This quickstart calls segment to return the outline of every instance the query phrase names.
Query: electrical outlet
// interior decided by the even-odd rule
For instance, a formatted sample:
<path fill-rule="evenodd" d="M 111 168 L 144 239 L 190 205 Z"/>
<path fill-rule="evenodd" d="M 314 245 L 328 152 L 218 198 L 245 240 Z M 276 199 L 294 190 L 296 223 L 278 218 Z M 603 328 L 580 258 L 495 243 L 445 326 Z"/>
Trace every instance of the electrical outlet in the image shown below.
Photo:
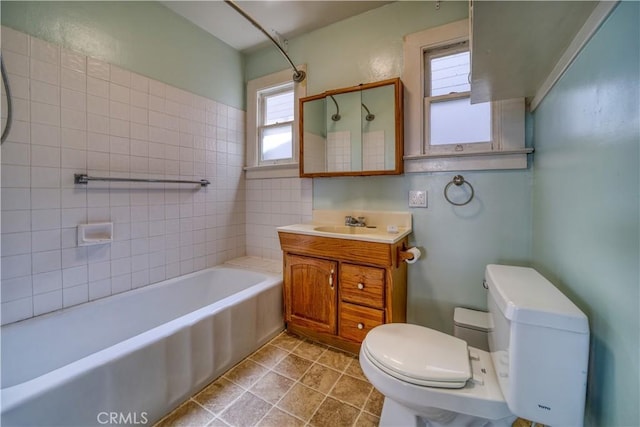
<path fill-rule="evenodd" d="M 419 190 L 410 190 L 409 193 L 409 207 L 416 207 L 427 208 L 427 191 Z"/>

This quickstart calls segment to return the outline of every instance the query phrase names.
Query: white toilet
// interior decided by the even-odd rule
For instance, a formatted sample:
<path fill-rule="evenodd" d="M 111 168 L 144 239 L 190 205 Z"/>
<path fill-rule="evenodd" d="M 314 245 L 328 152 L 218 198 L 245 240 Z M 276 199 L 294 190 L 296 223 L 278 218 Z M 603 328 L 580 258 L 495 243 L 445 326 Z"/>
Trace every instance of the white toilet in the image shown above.
<path fill-rule="evenodd" d="M 518 417 L 553 426 L 583 426 L 589 344 L 588 320 L 584 313 L 546 279 L 531 268 L 496 265 L 487 265 L 484 278 L 488 286 L 488 304 L 491 327 L 489 331 L 489 352 L 467 345 L 466 341 L 422 326 L 399 323 L 384 324 L 371 330 L 363 341 L 360 352 L 360 363 L 365 376 L 385 396 L 380 426 L 509 426 Z"/>

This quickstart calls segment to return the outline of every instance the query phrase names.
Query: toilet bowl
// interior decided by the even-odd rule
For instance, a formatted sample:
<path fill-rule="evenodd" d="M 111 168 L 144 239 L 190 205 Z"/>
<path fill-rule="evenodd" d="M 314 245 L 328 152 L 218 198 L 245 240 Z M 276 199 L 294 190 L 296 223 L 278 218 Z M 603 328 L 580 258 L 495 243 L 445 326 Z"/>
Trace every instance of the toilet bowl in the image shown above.
<path fill-rule="evenodd" d="M 523 267 L 488 265 L 485 272 L 488 308 L 488 336 L 489 352 L 469 345 L 465 340 L 421 326 L 401 323 L 384 324 L 371 329 L 362 342 L 359 359 L 362 370 L 373 386 L 385 396 L 380 422 L 381 426 L 481 427 L 496 426 L 510 426 L 518 416 L 546 425 L 583 426 L 589 339 L 588 321 L 584 313 L 535 270 Z"/>
<path fill-rule="evenodd" d="M 360 349 L 360 365 L 366 377 L 385 397 L 379 426 L 510 426 L 515 418 L 504 399 L 488 352 L 470 347 L 463 340 L 431 329 L 409 324 L 392 323 L 379 326 L 368 334 Z"/>

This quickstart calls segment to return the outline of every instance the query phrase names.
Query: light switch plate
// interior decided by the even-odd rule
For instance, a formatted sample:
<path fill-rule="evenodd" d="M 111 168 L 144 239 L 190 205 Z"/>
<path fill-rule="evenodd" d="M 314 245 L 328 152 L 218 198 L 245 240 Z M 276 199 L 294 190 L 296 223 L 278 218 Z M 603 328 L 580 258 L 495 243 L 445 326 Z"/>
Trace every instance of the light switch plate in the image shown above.
<path fill-rule="evenodd" d="M 427 208 L 427 191 L 421 190 L 409 190 L 409 207 L 416 207 Z"/>

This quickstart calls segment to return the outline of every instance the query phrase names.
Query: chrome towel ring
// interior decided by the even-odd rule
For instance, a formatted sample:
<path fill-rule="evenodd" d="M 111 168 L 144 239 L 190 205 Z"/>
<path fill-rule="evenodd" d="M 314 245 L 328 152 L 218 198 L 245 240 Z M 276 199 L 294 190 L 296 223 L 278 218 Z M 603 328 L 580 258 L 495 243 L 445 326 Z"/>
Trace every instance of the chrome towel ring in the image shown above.
<path fill-rule="evenodd" d="M 473 199 L 474 195 L 474 189 L 472 185 L 467 181 L 466 181 L 462 175 L 457 175 L 453 177 L 452 181 L 447 184 L 444 189 L 444 196 L 446 200 L 450 203 L 455 206 L 463 206 L 468 204 Z M 459 187 L 464 184 L 468 185 L 471 191 L 469 198 L 465 202 L 459 203 L 453 202 L 448 196 L 448 191 L 452 183 Z"/>

